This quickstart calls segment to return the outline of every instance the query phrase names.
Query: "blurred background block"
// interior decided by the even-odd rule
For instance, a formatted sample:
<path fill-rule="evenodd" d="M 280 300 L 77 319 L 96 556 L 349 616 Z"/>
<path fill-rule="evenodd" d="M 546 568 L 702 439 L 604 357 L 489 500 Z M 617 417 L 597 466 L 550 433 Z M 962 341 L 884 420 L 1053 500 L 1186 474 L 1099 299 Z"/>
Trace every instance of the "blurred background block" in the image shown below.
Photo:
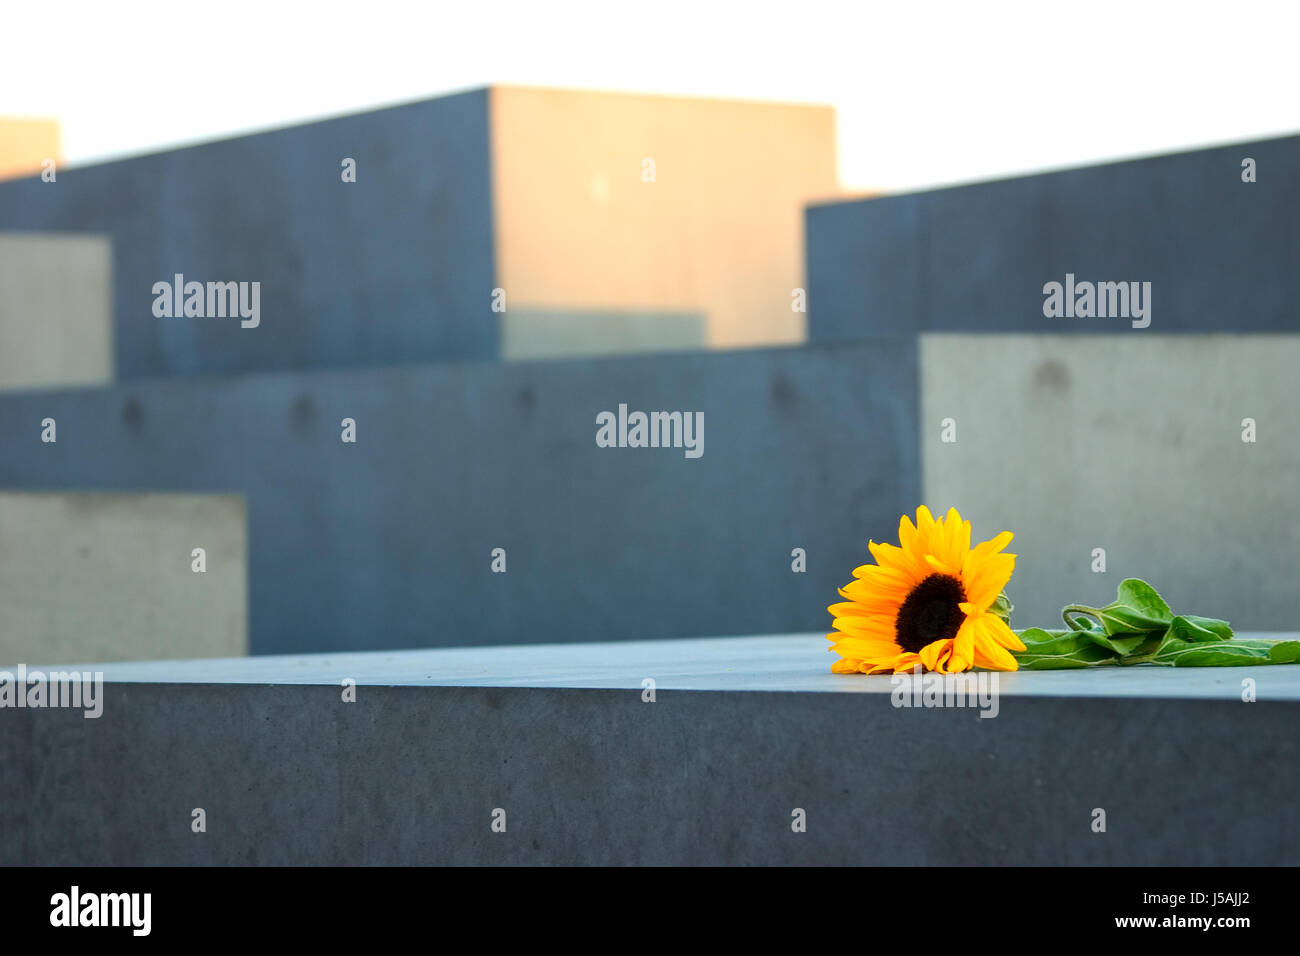
<path fill-rule="evenodd" d="M 806 329 L 793 292 L 803 285 L 803 203 L 835 193 L 834 113 L 827 107 L 497 87 L 61 172 L 55 184 L 35 178 L 0 184 L 0 230 L 83 231 L 109 235 L 114 245 L 113 317 L 119 379 L 496 359 L 502 355 L 501 318 L 512 310 L 509 358 L 802 342 Z M 179 274 L 188 282 L 260 282 L 260 325 L 248 329 L 232 318 L 155 317 L 153 286 Z M 565 313 L 583 317 L 639 315 L 636 323 L 613 323 L 586 343 L 544 317 Z M 674 321 L 652 322 L 657 315 L 701 315 L 707 325 L 702 336 Z M 347 159 L 355 160 L 355 182 L 342 181 Z M 550 322 L 530 335 L 524 323 Z M 0 285 L 0 303 L 13 293 Z"/>
<path fill-rule="evenodd" d="M 697 350 L 707 348 L 707 320 L 703 314 L 650 312 L 592 312 L 514 308 L 502 315 L 502 359 L 515 360 Z"/>
<path fill-rule="evenodd" d="M 147 659 L 175 659 L 247 653 L 245 508 L 241 496 L 218 494 L 126 494 L 61 492 L 35 493 L 0 491 L 0 603 L 4 620 L 0 632 L 0 665 L 48 664 Z M 193 549 L 204 548 L 206 570 L 200 574 L 193 570 Z M 29 453 L 34 459 L 52 453 L 58 446 L 35 444 Z"/>
<path fill-rule="evenodd" d="M 54 160 L 56 173 L 62 157 L 60 125 L 57 120 L 40 118 L 0 116 L 0 180 L 21 177 L 38 175 L 46 168 L 42 165 L 48 160 Z"/>
<path fill-rule="evenodd" d="M 792 290 L 803 285 L 803 206 L 836 193 L 835 115 L 831 107 L 494 86 L 491 91 L 494 201 L 497 242 L 497 284 L 508 291 L 512 307 L 690 311 L 707 316 L 709 346 L 726 347 L 801 343 L 805 337 L 805 313 L 792 309 Z"/>
<path fill-rule="evenodd" d="M 830 624 L 825 608 L 866 555 L 866 538 L 887 536 L 919 498 L 915 358 L 911 343 L 881 341 L 827 349 L 782 349 L 548 362 L 488 363 L 139 383 L 111 388 L 0 396 L 0 434 L 10 437 L 0 464 L 0 487 L 172 491 L 241 490 L 248 500 L 250 641 L 252 653 L 681 637 L 812 630 Z M 595 445 L 598 413 L 629 410 L 703 412 L 703 456 L 688 459 L 683 448 L 603 448 Z M 40 421 L 58 420 L 58 444 L 40 443 Z M 343 418 L 356 420 L 356 444 L 340 441 Z M 506 573 L 490 570 L 494 548 L 506 550 Z M 805 549 L 806 572 L 793 571 L 795 547 Z"/>
<path fill-rule="evenodd" d="M 0 229 L 107 233 L 114 243 L 113 309 L 117 374 L 122 380 L 265 370 L 379 365 L 432 360 L 496 359 L 499 325 L 491 308 L 493 253 L 487 92 L 479 91 L 60 172 L 55 185 L 32 179 L 0 183 Z M 192 281 L 260 281 L 260 326 L 242 329 L 237 318 L 155 318 L 153 284 L 172 281 L 177 272 Z M 356 160 L 356 182 L 343 183 L 343 160 Z"/>
<path fill-rule="evenodd" d="M 1161 591 L 1176 610 L 1227 618 L 1239 629 L 1276 630 L 1294 628 L 1300 612 L 1295 570 L 1300 538 L 1295 496 L 1300 466 L 1300 417 L 1296 413 L 1295 369 L 1300 368 L 1300 336 L 1146 336 L 1132 333 L 1083 339 L 1062 335 L 925 335 L 920 344 L 924 500 L 933 508 L 956 506 L 984 538 L 1006 528 L 1017 533 L 1011 550 L 1019 555 L 1011 589 L 1014 626 L 1060 626 L 1060 607 L 1078 601 L 1100 607 L 1114 599 L 1115 587 L 1126 576 L 1142 576 Z M 957 442 L 942 442 L 941 421 L 955 419 Z M 1106 573 L 1093 573 L 1093 548 L 1105 548 Z M 1242 442 L 1244 418 L 1255 419 L 1256 442 Z"/>
<path fill-rule="evenodd" d="M 83 234 L 0 233 L 0 390 L 10 389 L 107 384 L 113 380 L 112 323 L 112 248 L 108 237 Z"/>
<path fill-rule="evenodd" d="M 1125 320 L 1105 318 L 1050 318 L 1043 316 L 1044 283 L 1064 282 L 1067 272 L 1087 281 L 1151 281 L 1153 302 L 1152 322 L 1144 332 L 1300 332 L 1300 149 L 1300 135 L 932 191 L 811 207 L 807 213 L 810 341 L 851 340 L 859 336 L 919 333 L 928 331 L 987 332 L 1114 333 L 1130 328 Z M 1255 159 L 1257 182 L 1242 182 L 1242 160 Z"/>

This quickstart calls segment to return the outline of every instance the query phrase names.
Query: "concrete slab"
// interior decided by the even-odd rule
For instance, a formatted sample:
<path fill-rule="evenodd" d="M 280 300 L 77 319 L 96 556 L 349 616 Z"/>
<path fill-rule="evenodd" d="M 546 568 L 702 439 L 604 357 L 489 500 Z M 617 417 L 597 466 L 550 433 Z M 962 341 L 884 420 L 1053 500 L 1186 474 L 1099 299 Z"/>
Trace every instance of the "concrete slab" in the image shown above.
<path fill-rule="evenodd" d="M 524 360 L 697 350 L 707 348 L 708 328 L 704 314 L 683 313 L 585 312 L 570 310 L 537 310 L 516 308 L 502 315 L 502 358 L 506 360 Z"/>
<path fill-rule="evenodd" d="M 1300 474 L 1300 420 L 1295 413 L 1295 369 L 1300 366 L 1300 335 L 1142 337 L 1131 333 L 1098 337 L 972 334 L 923 336 L 920 347 L 924 500 L 934 510 L 956 506 L 984 539 L 1004 529 L 1017 533 L 1010 550 L 1020 555 L 1010 589 L 1018 625 L 1060 626 L 1060 606 L 1077 601 L 1099 607 L 1113 600 L 1118 582 L 1130 576 L 1146 578 L 1179 610 L 1227 619 L 1240 629 L 1279 629 L 1300 621 L 1300 594 L 1295 585 L 1294 556 L 1300 552 L 1300 512 L 1294 502 L 1295 475 Z M 953 420 L 955 441 L 945 441 L 944 420 Z"/>
<path fill-rule="evenodd" d="M 592 688 L 641 690 L 647 677 L 661 690 L 833 693 L 892 693 L 891 675 L 834 675 L 828 671 L 833 658 L 824 633 L 697 639 L 477 647 L 341 654 L 284 655 L 179 661 L 171 660 L 76 666 L 102 672 L 107 683 L 308 685 L 339 686 L 345 678 L 361 686 Z M 1300 702 L 1300 667 L 1268 666 L 1233 668 L 1165 668 L 1153 666 L 1066 671 L 1040 671 L 997 674 L 1000 695 L 1091 698 L 1192 699 L 1241 700 L 1242 676 L 1254 678 L 1260 699 Z M 1239 637 L 1300 641 L 1300 634 L 1289 632 L 1251 632 Z"/>
<path fill-rule="evenodd" d="M 105 385 L 113 380 L 112 274 L 112 246 L 108 237 L 83 234 L 0 233 L 0 390 Z"/>
<path fill-rule="evenodd" d="M 903 345 L 866 343 L 849 348 L 768 350 L 574 361 L 441 366 L 146 383 L 115 388 L 0 395 L 0 488 L 203 491 L 239 491 L 248 500 L 250 641 L 253 653 L 650 638 L 809 630 L 827 622 L 826 608 L 873 536 L 883 538 L 920 496 L 914 355 Z M 598 414 L 629 410 L 674 410 L 704 414 L 703 455 L 693 459 L 679 448 L 608 448 L 596 444 Z M 50 416 L 58 421 L 58 443 L 41 443 L 41 421 Z M 356 443 L 341 441 L 344 418 L 356 421 Z M 491 570 L 497 547 L 505 551 L 505 573 Z"/>
<path fill-rule="evenodd" d="M 117 373 L 122 381 L 280 370 L 368 367 L 422 362 L 495 360 L 502 355 L 500 322 L 512 310 L 610 315 L 698 315 L 705 325 L 698 338 L 714 348 L 803 342 L 806 312 L 794 306 L 803 282 L 803 204 L 835 193 L 834 113 L 830 107 L 510 87 L 491 88 L 65 171 L 51 184 L 36 178 L 0 183 L 0 231 L 105 233 L 115 246 L 112 298 Z M 259 283 L 255 327 L 205 304 L 203 316 L 156 316 L 157 283 L 178 284 L 189 283 L 247 283 Z M 645 335 L 657 349 L 680 347 L 682 330 L 668 321 L 639 329 L 616 324 L 601 339 L 622 352 L 646 352 Z M 591 354 L 582 344 L 561 353 L 562 335 L 540 343 L 516 336 L 509 358 Z"/>
<path fill-rule="evenodd" d="M 347 367 L 426 361 L 494 359 L 498 356 L 497 314 L 491 311 L 494 267 L 487 91 L 483 90 L 60 172 L 54 184 L 35 178 L 0 183 L 0 230 L 96 233 L 110 235 L 115 250 L 113 283 L 116 371 L 121 380 L 289 369 Z M 259 282 L 259 324 L 245 329 L 237 318 L 159 317 L 153 314 L 155 282 L 172 283 L 176 274 L 197 282 Z M 355 160 L 355 182 L 343 181 L 345 158 Z"/>
<path fill-rule="evenodd" d="M 4 619 L 0 631 L 0 666 L 39 661 L 57 665 L 79 660 L 122 660 L 247 654 L 247 545 L 244 501 L 238 495 L 85 493 L 71 492 L 28 493 L 0 492 L 0 603 Z M 195 548 L 203 549 L 202 571 L 195 571 Z"/>
<path fill-rule="evenodd" d="M 1137 336 L 1178 332 L 1300 332 L 1300 315 L 1293 305 L 1300 297 L 1300 222 L 1277 211 L 1300 207 L 1300 135 L 930 191 L 810 207 L 806 213 L 810 341 L 850 340 L 865 335 L 912 335 L 923 332 L 1045 332 L 1075 335 L 1127 332 Z M 1043 284 L 1064 281 L 1068 272 L 1085 281 L 1150 281 L 1153 306 L 1150 326 L 1139 331 L 1121 319 L 1045 317 Z M 1244 158 L 1256 162 L 1256 182 L 1242 182 Z"/>
<path fill-rule="evenodd" d="M 58 120 L 33 117 L 6 117 L 0 117 L 0 180 L 26 176 L 39 175 L 46 168 L 45 163 L 52 160 L 56 165 L 62 163 L 61 129 Z"/>
<path fill-rule="evenodd" d="M 491 686 L 475 686 L 468 652 L 448 651 L 347 660 L 348 668 L 368 677 L 349 702 L 327 664 L 307 683 L 264 683 L 296 678 L 290 661 L 247 661 L 262 674 L 252 683 L 131 682 L 145 671 L 123 665 L 103 692 L 103 715 L 93 720 L 74 710 L 0 709 L 0 865 L 99 865 L 639 864 L 648 865 L 1295 865 L 1300 859 L 1300 834 L 1294 822 L 1294 768 L 1300 761 L 1294 667 L 1106 672 L 1092 675 L 1022 674 L 1003 685 L 998 715 L 989 720 L 964 707 L 895 708 L 871 679 L 830 675 L 816 634 L 720 642 L 478 650 Z M 1251 704 L 1207 690 L 1209 681 L 1237 682 L 1246 674 L 1278 681 Z M 576 688 L 559 672 L 527 673 L 541 659 L 590 669 L 576 683 L 618 675 L 622 688 Z M 667 690 L 673 680 L 744 686 L 740 675 L 757 674 L 749 690 Z M 783 682 L 800 674 L 844 693 L 805 692 Z M 652 702 L 644 699 L 639 677 L 649 669 L 664 676 Z M 1069 693 L 1031 693 L 1026 687 L 1060 685 L 1074 681 Z M 1110 693 L 1128 679 L 1155 684 Z M 203 832 L 194 830 L 195 809 L 203 809 Z M 414 677 L 421 686 L 390 686 Z"/>
<path fill-rule="evenodd" d="M 512 305 L 533 309 L 579 309 L 595 312 L 685 312 L 705 315 L 709 346 L 727 348 L 796 344 L 806 340 L 805 311 L 793 309 L 795 288 L 804 289 L 803 210 L 806 203 L 836 195 L 835 111 L 828 106 L 502 86 L 491 88 L 494 208 L 496 217 L 498 284 L 508 291 Z"/>

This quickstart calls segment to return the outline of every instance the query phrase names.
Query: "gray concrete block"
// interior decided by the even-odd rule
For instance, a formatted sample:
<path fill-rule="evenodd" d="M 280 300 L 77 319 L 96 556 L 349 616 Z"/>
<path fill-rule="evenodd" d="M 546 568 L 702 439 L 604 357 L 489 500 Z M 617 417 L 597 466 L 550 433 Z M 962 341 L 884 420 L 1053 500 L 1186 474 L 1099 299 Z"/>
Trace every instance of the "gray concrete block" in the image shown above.
<path fill-rule="evenodd" d="M 68 386 L 105 385 L 113 380 L 112 278 L 112 246 L 106 235 L 13 233 L 0 235 L 0 390 Z"/>
<path fill-rule="evenodd" d="M 121 380 L 499 358 L 502 313 L 493 311 L 495 289 L 504 291 L 511 311 L 586 316 L 699 316 L 705 330 L 667 320 L 592 331 L 586 348 L 532 347 L 508 312 L 510 358 L 674 349 L 703 342 L 714 348 L 797 344 L 804 340 L 804 313 L 792 310 L 793 289 L 803 287 L 802 204 L 835 192 L 834 115 L 829 107 L 506 87 L 492 88 L 60 172 L 54 183 L 33 179 L 0 183 L 0 231 L 91 231 L 110 235 L 115 247 L 113 302 L 117 374 Z M 259 283 L 258 323 L 246 329 L 235 317 L 155 316 L 155 283 L 173 283 Z M 355 182 L 343 181 L 343 160 L 355 160 Z"/>
<path fill-rule="evenodd" d="M 1290 807 L 1296 761 L 1297 669 L 1284 667 L 1140 672 L 1167 692 L 1115 693 L 1136 671 L 1107 674 L 1083 689 L 1076 675 L 1019 673 L 992 720 L 965 708 L 892 707 L 888 677 L 830 676 L 824 638 L 805 636 L 691 644 L 660 641 L 658 666 L 646 646 L 609 644 L 547 649 L 548 656 L 622 680 L 622 685 L 588 689 L 531 679 L 528 657 L 509 664 L 511 648 L 483 649 L 484 686 L 465 686 L 468 660 L 447 668 L 463 678 L 444 680 L 442 661 L 473 651 L 375 655 L 336 666 L 309 659 L 237 662 L 250 670 L 247 683 L 135 682 L 126 664 L 104 685 L 103 715 L 91 721 L 70 710 L 0 710 L 0 863 L 8 865 L 667 864 L 1044 865 L 1296 865 L 1300 849 Z M 687 680 L 735 688 L 731 674 L 767 669 L 774 656 L 791 675 L 821 682 L 822 688 L 667 690 Z M 1258 703 L 1186 691 L 1215 681 L 1236 686 L 1246 672 L 1262 681 Z M 647 669 L 663 678 L 652 704 L 641 696 Z M 1060 678 L 1077 682 L 1070 695 L 1037 691 Z M 357 679 L 355 702 L 343 702 L 340 674 Z M 1093 810 L 1106 809 L 1106 832 L 1092 832 Z M 206 813 L 206 833 L 190 829 L 195 807 Z M 806 833 L 791 828 L 795 808 L 806 811 Z M 284 683 L 297 669 L 314 672 L 311 682 Z M 490 828 L 497 809 L 505 811 L 505 833 Z"/>
<path fill-rule="evenodd" d="M 496 359 L 498 352 L 497 316 L 490 310 L 494 275 L 487 90 L 478 91 L 109 163 L 61 171 L 53 184 L 37 178 L 0 183 L 0 230 L 96 232 L 111 236 L 114 248 L 113 308 L 117 375 L 123 380 L 293 368 L 321 368 L 456 359 Z M 232 318 L 158 318 L 153 314 L 154 282 L 171 282 L 176 273 L 198 282 L 260 281 L 260 325 L 248 329 Z M 357 161 L 356 182 L 343 183 L 341 164 L 346 157 Z"/>
<path fill-rule="evenodd" d="M 865 335 L 907 334 L 932 331 L 987 332 L 1115 333 L 1130 327 L 1115 318 L 1049 318 L 1043 315 L 1043 284 L 1074 274 L 1080 281 L 1151 281 L 1153 318 L 1147 332 L 1300 332 L 1300 269 L 1300 221 L 1279 211 L 1300 207 L 1300 137 L 1293 136 L 912 194 L 809 207 L 806 215 L 810 341 L 850 340 Z M 1256 161 L 1257 182 L 1243 183 L 1241 163 L 1246 156 Z"/>
<path fill-rule="evenodd" d="M 888 535 L 919 497 L 915 354 L 905 343 L 864 343 L 849 347 L 253 376 L 227 380 L 150 382 L 104 389 L 0 396 L 0 487 L 241 492 L 248 498 L 250 639 L 253 653 L 665 637 L 785 631 L 823 626 L 836 588 L 864 555 L 866 539 Z M 597 415 L 620 406 L 704 413 L 704 455 L 689 459 L 680 448 L 603 448 L 596 445 Z M 40 422 L 48 416 L 58 420 L 58 443 L 40 442 Z M 343 418 L 357 421 L 356 444 L 340 441 Z M 490 570 L 494 548 L 506 549 L 506 574 Z M 792 549 L 806 549 L 807 572 L 792 572 Z"/>
<path fill-rule="evenodd" d="M 823 632 L 805 634 L 560 644 L 490 646 L 327 654 L 242 656 L 224 659 L 133 661 L 99 664 L 87 659 L 77 667 L 98 671 L 109 684 L 163 684 L 175 686 L 189 683 L 340 686 L 345 679 L 366 687 L 507 687 L 642 690 L 648 677 L 659 691 L 771 691 L 837 694 L 889 694 L 895 691 L 890 676 L 836 675 L 829 671 L 835 657 Z M 1256 681 L 1259 700 L 1300 702 L 1300 667 L 1266 666 L 1240 669 L 1206 668 L 1166 668 L 1153 666 L 1084 670 L 998 672 L 997 694 L 1018 698 L 1138 698 L 1146 700 L 1240 700 L 1241 682 L 1224 676 L 1249 675 Z M 1240 632 L 1242 639 L 1297 640 L 1295 632 Z"/>
<path fill-rule="evenodd" d="M 1294 568 L 1300 548 L 1300 514 L 1294 500 L 1295 476 L 1300 473 L 1300 422 L 1295 413 L 1294 373 L 1300 365 L 1300 336 L 1148 336 L 1125 334 L 1087 338 L 1041 335 L 926 335 L 921 339 L 921 442 L 925 501 L 932 509 L 956 506 L 984 538 L 1004 529 L 1017 533 L 1011 550 L 1020 556 L 1009 590 L 1015 603 L 1014 626 L 1060 626 L 1060 608 L 1067 603 L 1106 604 L 1124 576 L 1142 577 L 1160 589 L 1175 609 L 1228 619 L 1240 629 L 1291 628 L 1300 615 Z M 1106 573 L 1093 573 L 1093 548 L 1105 548 Z M 957 442 L 943 442 L 941 422 L 954 418 Z M 1245 418 L 1255 420 L 1255 442 L 1242 442 Z"/>
<path fill-rule="evenodd" d="M 0 492 L 0 605 L 4 610 L 4 624 L 0 631 L 0 664 L 43 662 L 57 664 L 81 660 L 119 660 L 239 655 L 247 652 L 247 575 L 244 502 L 235 495 Z M 195 548 L 203 549 L 201 571 L 195 571 Z"/>

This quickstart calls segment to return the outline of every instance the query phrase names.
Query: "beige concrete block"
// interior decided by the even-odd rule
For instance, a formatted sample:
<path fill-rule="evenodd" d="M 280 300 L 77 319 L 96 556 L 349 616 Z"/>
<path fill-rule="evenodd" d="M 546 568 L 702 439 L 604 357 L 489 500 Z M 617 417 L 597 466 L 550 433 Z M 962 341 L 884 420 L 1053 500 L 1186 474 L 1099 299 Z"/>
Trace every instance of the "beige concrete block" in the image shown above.
<path fill-rule="evenodd" d="M 799 343 L 806 337 L 805 313 L 792 310 L 792 289 L 803 286 L 803 206 L 811 200 L 831 198 L 836 190 L 834 111 L 830 107 L 507 87 L 491 88 L 491 126 L 498 285 L 507 291 L 510 308 L 601 311 L 700 312 L 708 318 L 708 343 L 715 348 Z M 653 160 L 654 182 L 645 182 L 646 160 Z"/>
<path fill-rule="evenodd" d="M 247 549 L 245 503 L 242 496 L 217 494 L 0 492 L 0 666 L 24 663 L 33 665 L 234 656 L 247 654 Z M 204 548 L 206 571 L 198 573 L 193 570 L 193 549 Z"/>
<path fill-rule="evenodd" d="M 1110 602 L 1123 577 L 1143 577 L 1163 592 L 1175 610 L 1229 619 L 1238 629 L 1294 630 L 1300 620 L 1300 598 L 1295 569 L 1300 549 L 1300 511 L 1295 500 L 1300 464 L 1300 417 L 1296 413 L 1295 371 L 1300 365 L 1300 336 L 1156 335 L 1135 332 L 1112 335 L 925 335 L 921 341 L 922 449 L 925 503 L 933 509 L 957 506 L 982 540 L 1004 529 L 1016 532 L 1011 551 L 1019 555 L 1010 591 L 1016 607 L 1013 626 L 1060 626 L 1060 606 L 1077 601 L 1097 606 Z M 946 417 L 955 420 L 957 442 L 942 442 L 941 424 Z M 1255 420 L 1256 442 L 1243 442 L 1243 418 Z M 1094 550 L 1105 549 L 1106 572 L 1093 572 Z"/>
<path fill-rule="evenodd" d="M 114 376 L 112 313 L 112 249 L 110 237 L 97 235 L 28 233 L 0 233 L 0 390 L 109 384 Z"/>
<path fill-rule="evenodd" d="M 0 117 L 0 179 L 18 178 L 39 175 L 43 170 L 43 163 L 50 159 L 54 160 L 57 168 L 62 159 L 60 126 L 57 120 L 36 118 Z"/>
<path fill-rule="evenodd" d="M 502 359 L 516 360 L 697 350 L 707 347 L 707 324 L 704 315 L 669 313 L 582 313 L 567 311 L 513 309 L 502 314 Z"/>

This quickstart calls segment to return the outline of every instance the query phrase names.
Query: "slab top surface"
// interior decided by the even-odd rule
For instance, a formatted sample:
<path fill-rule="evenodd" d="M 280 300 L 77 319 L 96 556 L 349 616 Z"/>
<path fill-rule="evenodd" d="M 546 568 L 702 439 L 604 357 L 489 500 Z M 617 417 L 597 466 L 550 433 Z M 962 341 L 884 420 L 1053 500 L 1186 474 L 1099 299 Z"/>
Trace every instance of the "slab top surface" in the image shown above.
<path fill-rule="evenodd" d="M 495 687 L 640 689 L 652 677 L 656 690 L 890 693 L 894 686 L 890 675 L 834 675 L 829 670 L 835 658 L 823 633 L 623 642 L 473 647 L 194 660 L 31 666 L 27 670 L 89 670 L 102 672 L 105 682 L 134 683 L 301 685 L 340 685 L 347 678 L 362 686 Z M 1245 678 L 1254 680 L 1256 699 L 1300 701 L 1300 665 L 1184 668 L 1145 666 L 997 673 L 997 692 L 1007 695 L 1069 697 L 1204 698 L 1242 700 Z M 1239 634 L 1243 638 L 1300 639 L 1296 633 Z"/>

